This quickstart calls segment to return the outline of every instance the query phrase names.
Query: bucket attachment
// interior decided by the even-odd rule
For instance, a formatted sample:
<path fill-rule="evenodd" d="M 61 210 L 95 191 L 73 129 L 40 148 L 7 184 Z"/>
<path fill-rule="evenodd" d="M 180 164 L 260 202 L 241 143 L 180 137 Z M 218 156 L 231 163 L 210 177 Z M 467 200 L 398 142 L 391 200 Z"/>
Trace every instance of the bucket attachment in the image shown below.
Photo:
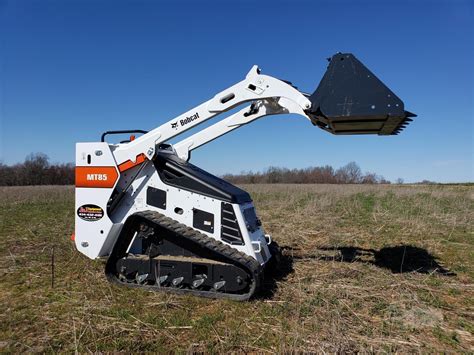
<path fill-rule="evenodd" d="M 353 55 L 349 53 L 338 53 L 331 58 L 327 70 L 315 92 L 308 97 L 312 104 L 311 108 L 307 112 L 313 124 L 335 134 L 363 134 L 396 135 L 411 121 L 410 117 L 416 117 L 416 115 L 404 110 L 404 103 Z"/>

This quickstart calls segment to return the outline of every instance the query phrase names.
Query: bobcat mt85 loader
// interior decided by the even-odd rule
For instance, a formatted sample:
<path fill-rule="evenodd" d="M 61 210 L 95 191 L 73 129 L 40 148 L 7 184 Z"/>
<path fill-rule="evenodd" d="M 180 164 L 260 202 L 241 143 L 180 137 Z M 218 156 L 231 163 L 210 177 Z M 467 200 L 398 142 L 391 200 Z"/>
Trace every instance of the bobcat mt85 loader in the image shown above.
<path fill-rule="evenodd" d="M 189 163 L 191 151 L 227 133 L 264 116 L 293 113 L 303 116 L 315 126 L 337 135 L 363 134 L 396 135 L 410 122 L 414 114 L 405 111 L 403 102 L 350 53 L 338 53 L 330 58 L 327 70 L 315 92 L 311 95 L 301 92 L 289 82 L 262 74 L 257 66 L 252 67 L 243 80 L 217 94 L 209 100 L 148 132 L 138 130 L 105 132 L 100 142 L 76 143 L 75 231 L 74 239 L 77 249 L 90 258 L 107 257 L 105 272 L 108 279 L 115 283 L 132 287 L 217 298 L 247 300 L 261 288 L 265 270 L 277 266 L 280 252 L 278 246 L 263 229 L 249 194 L 241 189 Z M 243 104 L 243 108 L 216 123 L 173 145 L 166 143 L 172 138 L 218 115 Z M 131 135 L 129 140 L 116 144 L 105 142 L 106 135 L 119 134 L 142 134 L 137 138 Z"/>

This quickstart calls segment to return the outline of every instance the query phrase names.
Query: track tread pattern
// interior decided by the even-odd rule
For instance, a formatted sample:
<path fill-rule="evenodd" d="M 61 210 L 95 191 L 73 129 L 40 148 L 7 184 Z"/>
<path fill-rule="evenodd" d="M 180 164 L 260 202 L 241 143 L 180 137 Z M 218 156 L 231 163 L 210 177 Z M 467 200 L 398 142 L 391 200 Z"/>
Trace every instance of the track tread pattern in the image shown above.
<path fill-rule="evenodd" d="M 240 301 L 245 301 L 252 297 L 259 288 L 262 283 L 263 273 L 263 269 L 259 263 L 253 258 L 237 250 L 194 229 L 158 212 L 152 211 L 143 211 L 132 214 L 126 222 L 139 224 L 143 222 L 164 228 L 172 232 L 189 241 L 197 244 L 216 253 L 227 262 L 244 269 L 251 279 L 251 286 L 247 293 L 243 294 L 236 294 L 214 291 L 210 291 L 164 287 L 157 285 L 142 285 L 123 282 L 110 270 L 115 269 L 111 263 L 115 263 L 117 259 L 114 257 L 115 247 L 109 259 L 106 268 L 106 276 L 110 282 L 135 288 L 144 288 L 153 291 L 169 292 L 179 294 L 191 294 L 196 296 L 221 299 L 230 299 Z M 122 234 L 124 230 L 129 230 L 125 227 L 117 239 L 128 237 Z M 131 217 L 134 222 L 128 222 Z"/>

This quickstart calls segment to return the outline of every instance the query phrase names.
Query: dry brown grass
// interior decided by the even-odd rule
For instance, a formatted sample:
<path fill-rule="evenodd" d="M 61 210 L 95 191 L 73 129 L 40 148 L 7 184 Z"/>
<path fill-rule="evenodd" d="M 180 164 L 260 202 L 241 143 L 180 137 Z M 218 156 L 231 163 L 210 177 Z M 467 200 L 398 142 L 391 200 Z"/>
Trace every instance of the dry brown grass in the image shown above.
<path fill-rule="evenodd" d="M 0 293 L 0 348 L 4 351 L 162 351 L 231 351 L 284 352 L 291 351 L 344 352 L 349 351 L 376 352 L 474 352 L 474 321 L 473 188 L 464 186 L 359 186 L 337 185 L 244 185 L 252 195 L 265 228 L 284 249 L 286 265 L 294 270 L 280 280 L 273 295 L 242 303 L 151 293 L 112 286 L 104 279 L 102 262 L 89 260 L 75 251 L 69 237 L 73 230 L 73 188 L 64 187 L 0 188 L 0 271 L 2 286 Z M 55 246 L 56 285 L 51 289 L 50 253 Z"/>

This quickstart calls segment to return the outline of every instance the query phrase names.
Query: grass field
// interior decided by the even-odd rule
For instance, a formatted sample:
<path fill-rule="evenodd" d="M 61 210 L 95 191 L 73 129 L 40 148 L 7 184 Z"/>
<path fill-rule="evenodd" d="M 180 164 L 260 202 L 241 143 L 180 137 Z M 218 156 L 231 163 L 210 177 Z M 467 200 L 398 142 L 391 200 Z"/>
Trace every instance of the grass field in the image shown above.
<path fill-rule="evenodd" d="M 152 293 L 113 286 L 104 277 L 103 262 L 90 260 L 76 251 L 69 237 L 74 229 L 74 200 L 72 187 L 26 187 L 0 188 L 0 352 L 111 351 L 204 351 L 285 352 L 289 351 L 346 352 L 474 352 L 474 260 L 473 207 L 474 186 L 366 186 L 334 185 L 253 185 L 244 186 L 252 195 L 265 228 L 283 248 L 285 258 L 274 290 L 248 302 L 241 303 Z M 55 250 L 55 281 L 51 286 L 51 249 Z"/>

